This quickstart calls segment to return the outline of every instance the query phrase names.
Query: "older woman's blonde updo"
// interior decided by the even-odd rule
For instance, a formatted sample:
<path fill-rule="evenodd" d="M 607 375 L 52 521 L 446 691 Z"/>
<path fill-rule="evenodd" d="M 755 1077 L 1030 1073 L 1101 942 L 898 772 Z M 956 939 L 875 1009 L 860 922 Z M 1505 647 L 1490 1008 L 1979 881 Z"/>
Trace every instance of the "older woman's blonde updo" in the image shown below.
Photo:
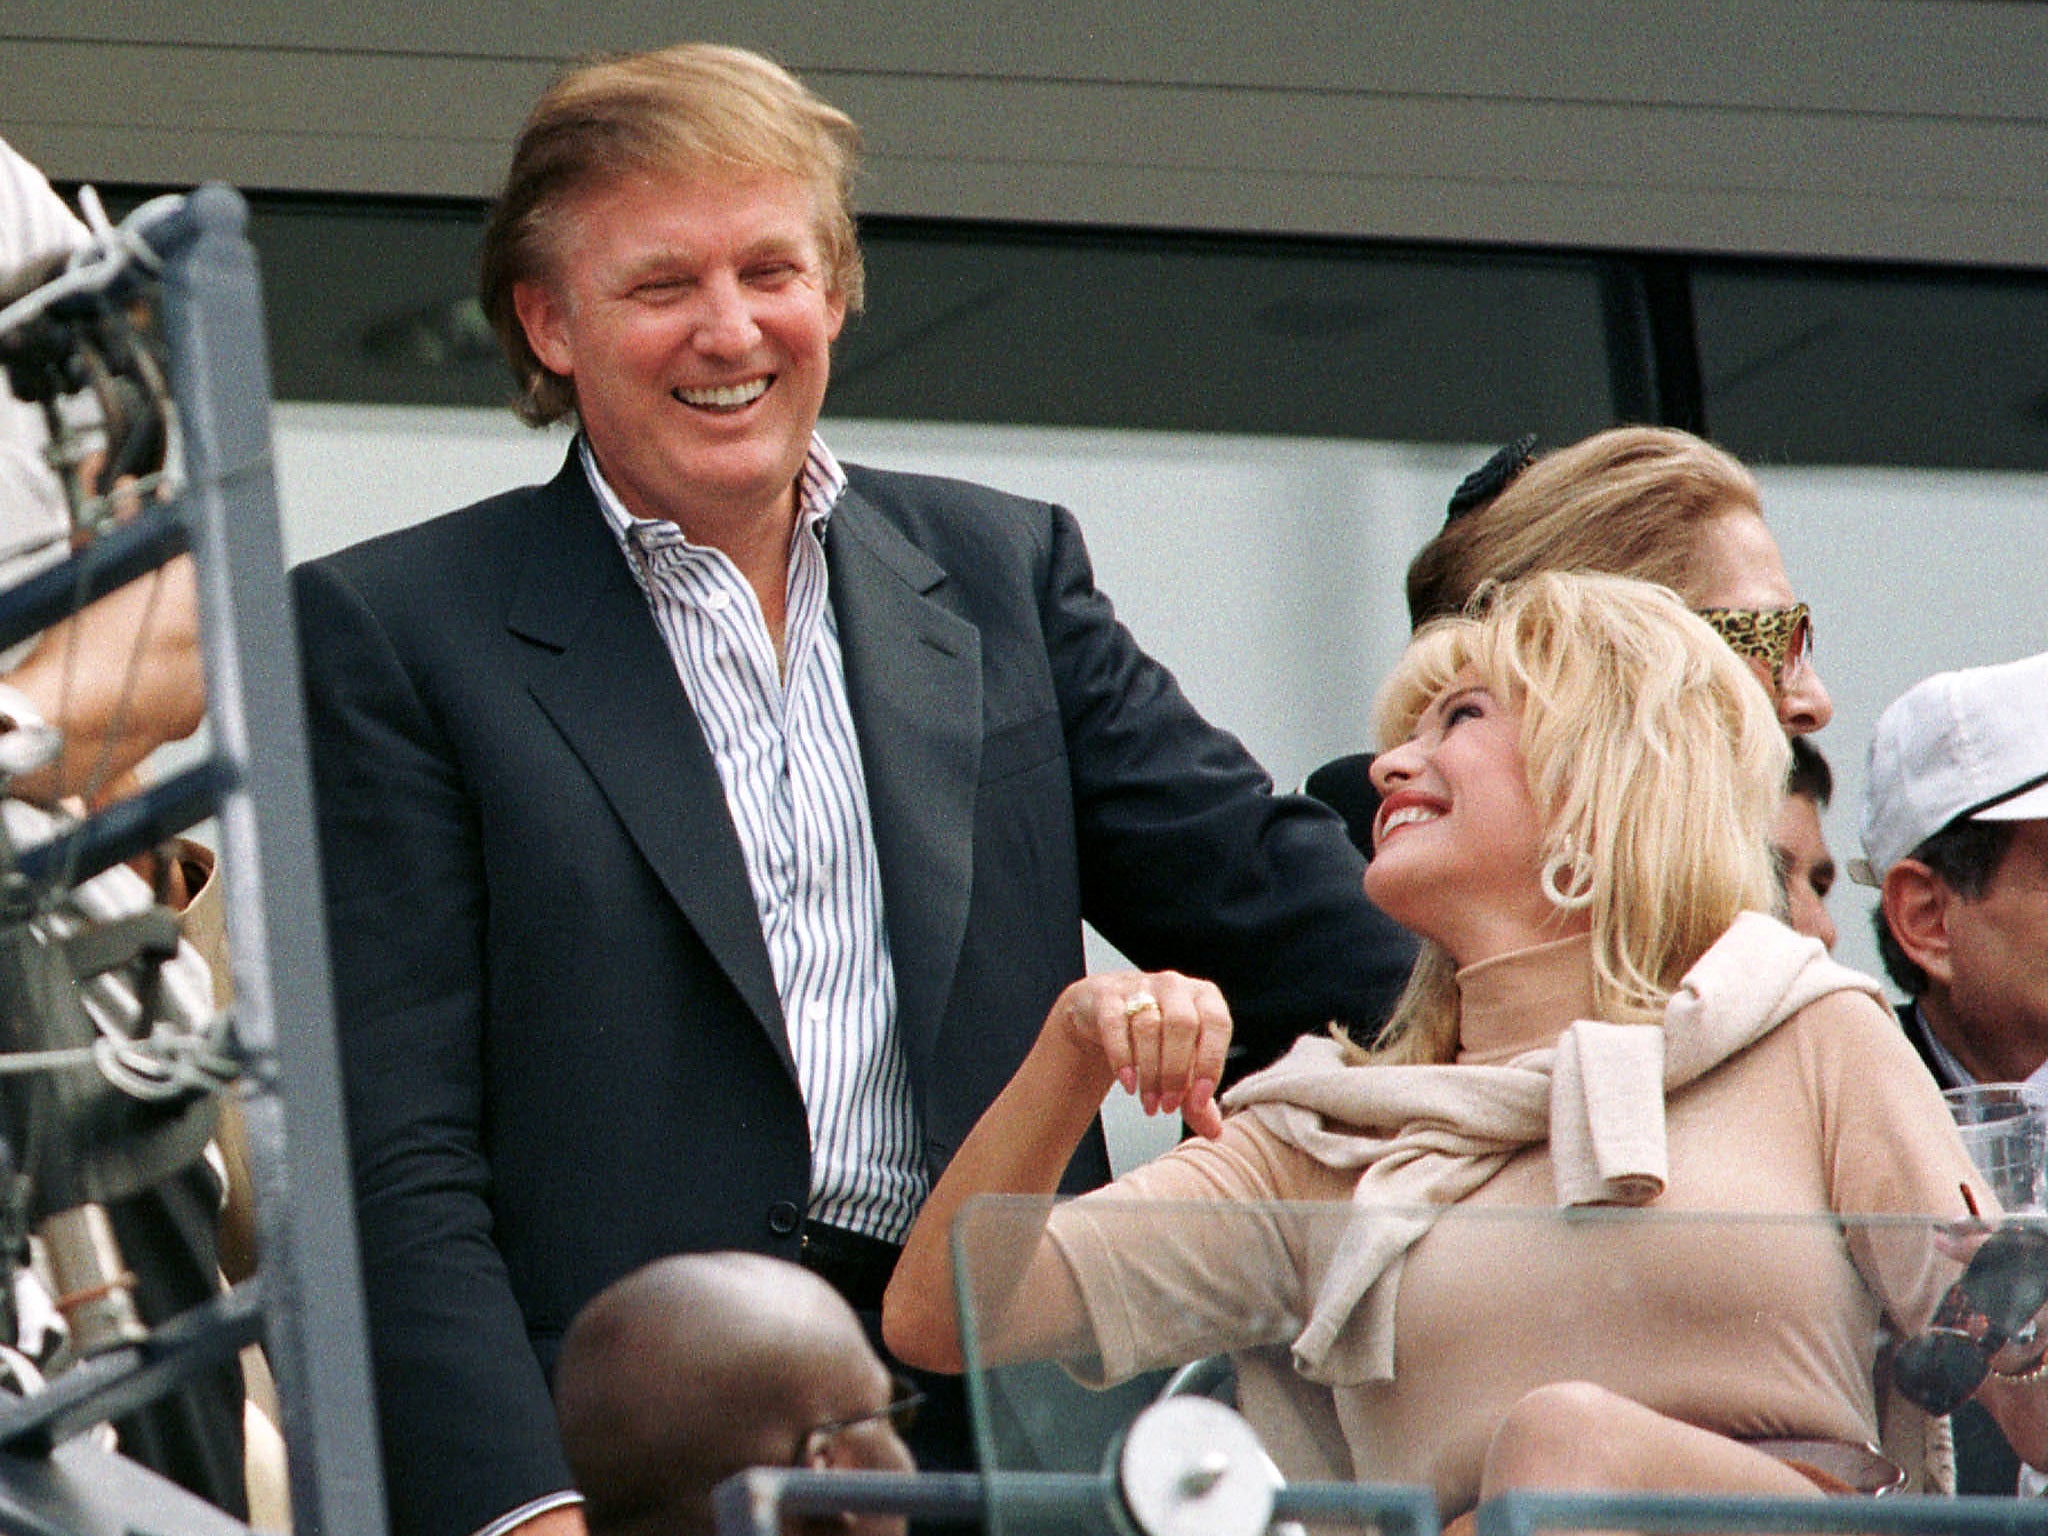
<path fill-rule="evenodd" d="M 1517 579 L 1537 570 L 1582 570 L 1628 576 L 1668 586 L 1696 603 L 1699 595 L 1690 589 L 1703 530 L 1729 512 L 1760 513 L 1760 491 L 1748 468 L 1723 449 L 1683 430 L 1657 426 L 1613 427 L 1537 457 L 1498 492 L 1451 519 L 1412 560 L 1405 582 L 1412 625 L 1460 612 L 1484 583 Z"/>

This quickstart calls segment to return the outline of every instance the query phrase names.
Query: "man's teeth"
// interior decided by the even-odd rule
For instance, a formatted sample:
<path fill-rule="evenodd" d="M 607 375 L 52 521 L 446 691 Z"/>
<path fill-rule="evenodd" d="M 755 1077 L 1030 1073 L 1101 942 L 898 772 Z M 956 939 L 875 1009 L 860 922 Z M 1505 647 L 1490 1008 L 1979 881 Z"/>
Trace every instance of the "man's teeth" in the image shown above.
<path fill-rule="evenodd" d="M 673 392 L 681 402 L 694 406 L 730 409 L 747 405 L 765 393 L 771 382 L 764 376 L 741 384 L 692 389 L 679 387 Z"/>
<path fill-rule="evenodd" d="M 1438 818 L 1441 813 L 1425 807 L 1415 806 L 1400 809 L 1388 816 L 1384 828 L 1389 831 L 1404 825 L 1431 821 Z"/>

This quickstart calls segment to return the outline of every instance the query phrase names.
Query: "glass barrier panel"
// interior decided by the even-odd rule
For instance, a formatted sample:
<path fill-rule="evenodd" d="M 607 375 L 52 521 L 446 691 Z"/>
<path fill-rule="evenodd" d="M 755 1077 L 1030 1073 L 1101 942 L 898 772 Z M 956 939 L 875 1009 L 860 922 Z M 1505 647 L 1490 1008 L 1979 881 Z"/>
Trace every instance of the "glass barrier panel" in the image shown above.
<path fill-rule="evenodd" d="M 2001 1398 L 2022 1447 L 2048 1462 L 2048 1381 L 2016 1381 L 2048 1348 L 2033 1332 L 2048 1297 L 2048 1228 L 2038 1216 L 1988 1223 L 1917 1217 L 1674 1212 L 1651 1208 L 1406 1207 L 1128 1199 L 1107 1192 L 1072 1202 L 1004 1196 L 970 1202 L 953 1233 L 959 1312 L 980 1453 L 993 1478 L 989 1527 L 998 1536 L 1081 1529 L 1126 1532 L 1128 1512 L 1111 1499 L 1095 1521 L 1034 1516 L 1031 1474 L 1119 1474 L 1135 1420 L 1163 1399 L 1209 1396 L 1238 1410 L 1287 1489 L 1425 1490 L 1443 1521 L 1474 1512 L 1485 1496 L 1515 1490 L 1609 1489 L 1634 1493 L 1644 1529 L 1737 1529 L 1847 1528 L 1824 1494 L 1908 1499 L 1862 1530 L 1914 1528 L 1916 1497 L 1953 1489 L 1947 1413 L 1967 1400 Z M 1363 1502 L 1342 1513 L 1318 1504 L 1312 1530 L 1392 1529 Z M 1971 1500 L 1942 1499 L 1945 1515 L 1927 1529 L 1972 1529 Z M 2004 1518 L 2031 1527 L 2042 1502 L 2008 1503 Z M 1597 1502 L 1564 1503 L 1566 1521 L 1583 1521 Z"/>

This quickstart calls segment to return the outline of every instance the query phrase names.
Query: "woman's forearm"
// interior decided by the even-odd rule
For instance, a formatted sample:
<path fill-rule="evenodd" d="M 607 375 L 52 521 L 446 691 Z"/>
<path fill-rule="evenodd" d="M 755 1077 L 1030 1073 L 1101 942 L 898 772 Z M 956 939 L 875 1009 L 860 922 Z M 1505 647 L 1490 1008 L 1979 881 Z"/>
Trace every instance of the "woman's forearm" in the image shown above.
<path fill-rule="evenodd" d="M 950 1250 L 951 1231 L 964 1203 L 977 1194 L 1051 1194 L 1114 1082 L 1137 1095 L 1147 1113 L 1180 1111 L 1192 1132 L 1213 1138 L 1222 1128 L 1214 1096 L 1230 1034 L 1229 1010 L 1214 984 L 1172 972 L 1126 973 L 1085 977 L 1061 993 L 1026 1059 L 956 1152 L 915 1223 L 884 1300 L 884 1338 L 901 1360 L 933 1370 L 963 1370 Z M 1057 1352 L 1086 1330 L 1081 1302 L 1071 1277 L 1034 1222 L 1029 1232 L 1008 1232 L 982 1245 L 983 1272 L 974 1276 L 984 1321 L 1002 1336 L 981 1338 L 1010 1359 Z"/>
<path fill-rule="evenodd" d="M 944 1372 L 964 1369 L 954 1294 L 949 1235 L 963 1203 L 980 1193 L 1052 1194 L 1115 1078 L 1100 1054 L 1091 1056 L 1055 1031 L 1047 1030 L 954 1155 L 912 1229 L 885 1296 L 882 1328 L 890 1350 L 908 1364 Z M 1026 1242 L 1017 1257 L 1025 1261 L 1014 1278 L 1036 1302 L 1073 1294 L 1057 1258 L 1039 1255 L 1040 1242 Z M 1048 1265 L 1060 1268 L 1041 1288 L 1034 1271 Z M 1064 1319 L 1047 1319 L 1055 1333 L 1065 1333 Z"/>
<path fill-rule="evenodd" d="M 2037 1470 L 2048 1470 L 2048 1382 L 2033 1380 L 2014 1380 L 1994 1374 L 1988 1378 L 1977 1394 L 1978 1399 L 1989 1412 L 2020 1459 Z"/>

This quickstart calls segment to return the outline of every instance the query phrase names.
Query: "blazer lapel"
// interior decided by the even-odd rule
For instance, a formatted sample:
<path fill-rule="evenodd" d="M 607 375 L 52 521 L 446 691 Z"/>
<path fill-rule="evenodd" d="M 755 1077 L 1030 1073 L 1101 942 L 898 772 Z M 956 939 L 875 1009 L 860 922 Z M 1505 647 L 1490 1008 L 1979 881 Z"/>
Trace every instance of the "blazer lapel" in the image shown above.
<path fill-rule="evenodd" d="M 520 575 L 507 626 L 537 649 L 527 678 L 531 693 L 591 773 L 642 855 L 794 1070 L 774 979 L 742 855 L 715 764 L 648 607 L 571 451 L 570 462 L 551 487 L 549 534 Z"/>
<path fill-rule="evenodd" d="M 853 720 L 861 747 L 897 991 L 899 1029 L 917 1067 L 927 1065 L 951 985 L 965 929 L 972 877 L 972 836 L 982 737 L 980 638 L 976 627 L 937 601 L 947 574 L 850 487 L 833 514 L 828 542 L 831 588 Z"/>

